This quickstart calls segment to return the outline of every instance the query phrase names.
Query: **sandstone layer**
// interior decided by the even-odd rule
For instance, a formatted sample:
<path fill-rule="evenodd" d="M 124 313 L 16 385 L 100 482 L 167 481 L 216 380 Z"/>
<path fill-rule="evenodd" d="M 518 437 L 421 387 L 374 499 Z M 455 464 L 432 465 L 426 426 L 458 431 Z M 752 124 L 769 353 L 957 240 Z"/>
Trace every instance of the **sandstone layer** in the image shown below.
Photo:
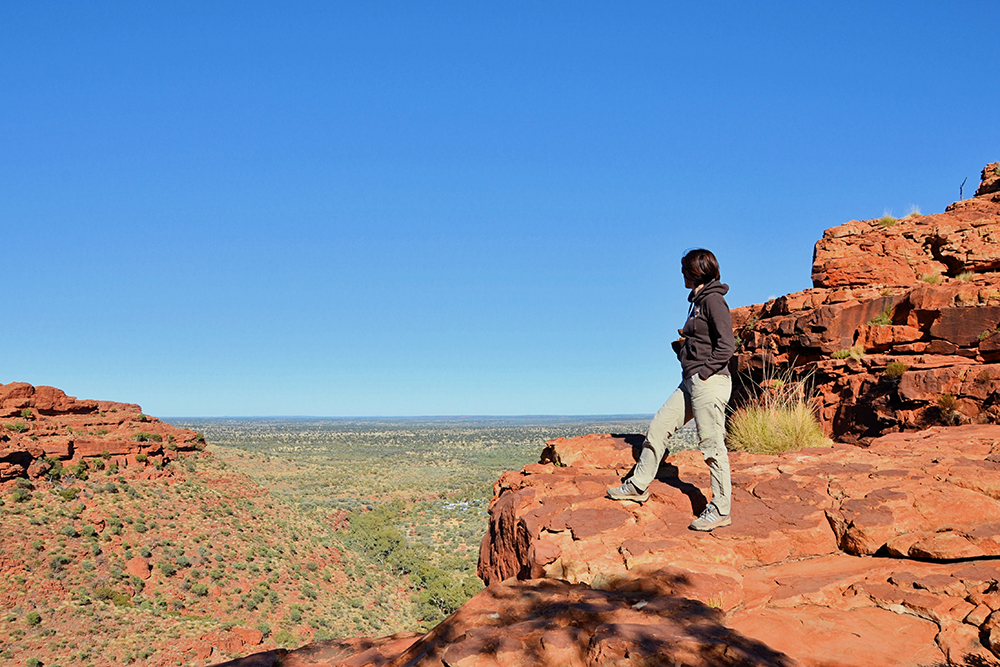
<path fill-rule="evenodd" d="M 733 321 L 739 345 L 734 367 L 737 384 L 735 405 L 752 399 L 760 383 L 789 372 L 813 385 L 819 416 L 826 432 L 840 441 L 861 442 L 892 432 L 921 429 L 935 424 L 996 423 L 1000 418 L 1000 184 L 995 165 L 988 165 L 976 197 L 953 204 L 942 214 L 854 221 L 827 230 L 816 244 L 812 271 L 814 287 L 761 304 L 734 309 Z"/>
<path fill-rule="evenodd" d="M 662 467 L 645 504 L 614 502 L 604 496 L 633 467 L 643 437 L 598 435 L 550 441 L 539 463 L 503 475 L 496 484 L 478 572 L 489 586 L 428 635 L 321 642 L 284 655 L 262 654 L 235 665 L 467 666 L 504 665 L 771 665 L 820 667 L 870 665 L 1000 665 L 1000 425 L 966 425 L 884 436 L 865 448 L 842 444 L 773 456 L 733 453 L 734 525 L 708 534 L 689 531 L 688 522 L 708 503 L 708 470 L 696 452 L 681 452 Z"/>
<path fill-rule="evenodd" d="M 102 466 L 158 467 L 182 453 L 203 447 L 204 439 L 195 431 L 175 428 L 143 413 L 139 405 L 108 401 L 79 400 L 56 388 L 17 382 L 0 385 L 0 484 L 20 477 L 39 477 L 47 473 L 53 466 L 91 460 L 99 461 Z"/>

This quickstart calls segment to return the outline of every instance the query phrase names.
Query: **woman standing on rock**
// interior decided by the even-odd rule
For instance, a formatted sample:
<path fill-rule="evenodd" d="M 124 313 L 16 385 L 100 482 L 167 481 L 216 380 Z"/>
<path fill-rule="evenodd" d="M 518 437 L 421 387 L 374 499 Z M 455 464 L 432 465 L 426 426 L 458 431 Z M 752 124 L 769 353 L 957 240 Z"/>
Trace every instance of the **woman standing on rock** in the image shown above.
<path fill-rule="evenodd" d="M 648 487 L 654 478 L 661 462 L 669 452 L 667 442 L 677 429 L 694 417 L 701 451 L 709 468 L 711 479 L 712 501 L 689 526 L 692 530 L 707 531 L 730 525 L 731 487 L 728 453 L 725 444 L 725 413 L 732 385 L 728 364 L 735 350 L 730 311 L 724 297 L 730 287 L 721 283 L 718 262 L 713 253 L 704 249 L 694 249 L 685 254 L 681 262 L 685 286 L 691 290 L 688 299 L 691 304 L 681 337 L 672 344 L 682 367 L 682 382 L 653 418 L 639 459 L 630 477 L 620 486 L 608 490 L 607 494 L 611 499 L 641 502 L 649 499 Z"/>

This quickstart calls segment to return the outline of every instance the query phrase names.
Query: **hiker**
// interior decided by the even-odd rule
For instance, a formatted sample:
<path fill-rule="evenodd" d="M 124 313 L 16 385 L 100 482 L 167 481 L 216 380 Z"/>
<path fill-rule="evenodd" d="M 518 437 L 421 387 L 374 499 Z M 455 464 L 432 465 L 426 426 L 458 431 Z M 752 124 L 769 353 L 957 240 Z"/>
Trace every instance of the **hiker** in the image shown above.
<path fill-rule="evenodd" d="M 632 473 L 621 486 L 609 489 L 606 495 L 615 500 L 646 501 L 649 497 L 648 488 L 665 456 L 669 454 L 668 441 L 677 429 L 694 417 L 701 451 L 709 468 L 711 479 L 712 501 L 689 526 L 693 530 L 708 531 L 731 524 L 731 486 L 728 454 L 725 444 L 725 413 L 732 387 L 729 366 L 735 347 L 729 308 L 724 296 L 729 290 L 728 285 L 721 283 L 718 262 L 713 253 L 704 249 L 694 249 L 683 255 L 681 267 L 686 287 L 690 289 L 688 317 L 678 339 L 671 344 L 682 366 L 682 382 L 655 415 L 649 427 L 640 457 Z"/>

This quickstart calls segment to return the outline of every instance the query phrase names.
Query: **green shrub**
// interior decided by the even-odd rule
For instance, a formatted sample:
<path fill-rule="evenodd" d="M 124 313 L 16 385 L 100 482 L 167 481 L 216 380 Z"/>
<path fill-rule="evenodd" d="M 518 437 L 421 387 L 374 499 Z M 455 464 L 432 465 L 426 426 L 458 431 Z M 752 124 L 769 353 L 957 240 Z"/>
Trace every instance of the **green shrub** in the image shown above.
<path fill-rule="evenodd" d="M 159 561 L 158 566 L 161 571 L 166 577 L 170 577 L 176 574 L 177 570 L 176 566 L 168 561 Z"/>
<path fill-rule="evenodd" d="M 208 588 L 206 584 L 198 582 L 193 584 L 190 589 L 193 594 L 200 596 L 205 596 L 208 592 Z"/>
<path fill-rule="evenodd" d="M 145 463 L 148 459 L 148 455 L 144 453 L 140 453 L 136 455 L 136 460 L 141 463 Z"/>
<path fill-rule="evenodd" d="M 28 501 L 31 497 L 31 493 L 27 489 L 23 488 L 15 488 L 11 493 L 11 497 L 13 501 L 18 503 Z"/>
<path fill-rule="evenodd" d="M 143 432 L 138 432 L 132 436 L 132 440 L 138 442 L 145 442 L 149 441 L 156 442 L 162 442 L 162 436 L 158 434 Z"/>
<path fill-rule="evenodd" d="M 910 367 L 904 363 L 898 361 L 894 361 L 887 364 L 882 377 L 883 381 L 891 385 L 898 385 L 903 375 Z"/>
<path fill-rule="evenodd" d="M 79 489 L 75 488 L 68 488 L 66 489 L 61 489 L 57 492 L 64 502 L 69 502 L 75 499 L 79 493 Z"/>
<path fill-rule="evenodd" d="M 870 325 L 879 326 L 884 326 L 892 324 L 893 309 L 891 305 L 889 305 L 878 315 L 873 318 L 869 323 Z"/>
<path fill-rule="evenodd" d="M 80 537 L 78 532 L 73 525 L 68 524 L 61 529 L 60 532 L 64 536 L 73 538 Z"/>
<path fill-rule="evenodd" d="M 256 629 L 260 630 L 265 638 L 271 634 L 271 629 L 269 625 L 265 622 L 261 622 L 256 625 Z"/>
<path fill-rule="evenodd" d="M 25 623 L 30 627 L 38 626 L 41 622 L 41 618 L 39 614 L 34 611 L 30 611 L 25 617 Z"/>
<path fill-rule="evenodd" d="M 107 435 L 109 431 L 106 429 L 99 429 L 94 432 L 94 435 L 100 436 Z"/>
<path fill-rule="evenodd" d="M 17 433 L 22 433 L 28 430 L 29 426 L 22 421 L 17 422 L 4 424 L 4 428 Z"/>
<path fill-rule="evenodd" d="M 278 646 L 286 646 L 296 644 L 298 640 L 289 630 L 281 630 L 275 635 L 274 640 Z"/>
<path fill-rule="evenodd" d="M 899 361 L 894 361 L 889 363 L 888 363 L 884 372 L 884 377 L 893 380 L 898 380 L 909 368 L 909 366 Z"/>
<path fill-rule="evenodd" d="M 33 418 L 33 414 L 31 408 L 25 408 L 20 411 L 20 416 L 25 419 L 29 419 Z"/>
<path fill-rule="evenodd" d="M 771 454 L 811 447 L 827 446 L 830 442 L 823 433 L 816 416 L 814 404 L 809 400 L 808 380 L 790 381 L 790 376 L 769 379 L 763 383 L 764 387 L 748 404 L 736 410 L 730 417 L 727 428 L 727 446 L 730 450 L 766 454 Z"/>

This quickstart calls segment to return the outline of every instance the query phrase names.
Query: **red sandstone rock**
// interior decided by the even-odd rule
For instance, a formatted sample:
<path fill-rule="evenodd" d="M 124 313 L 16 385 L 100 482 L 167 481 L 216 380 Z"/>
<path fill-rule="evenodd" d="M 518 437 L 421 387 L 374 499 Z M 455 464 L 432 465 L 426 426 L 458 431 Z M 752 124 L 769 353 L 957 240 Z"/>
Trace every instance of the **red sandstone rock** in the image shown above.
<path fill-rule="evenodd" d="M 993 664 L 1000 656 L 1000 560 L 995 549 L 1000 531 L 1000 425 L 968 425 L 884 436 L 865 448 L 843 445 L 771 456 L 731 454 L 734 495 L 733 525 L 707 534 L 688 531 L 687 524 L 708 500 L 709 479 L 699 453 L 682 451 L 661 468 L 647 503 L 618 503 L 603 496 L 631 468 L 640 438 L 597 435 L 550 441 L 543 452 L 548 462 L 501 475 L 490 509 L 489 531 L 482 543 L 479 574 L 490 586 L 425 636 L 319 642 L 289 653 L 281 665 L 463 666 L 545 664 L 590 665 L 895 665 L 899 666 Z M 276 663 L 234 661 L 242 667 Z"/>
<path fill-rule="evenodd" d="M 145 580 L 150 577 L 150 567 L 148 561 L 140 556 L 136 556 L 126 561 L 126 572 L 130 575 L 138 577 L 141 579 Z"/>
<path fill-rule="evenodd" d="M 977 197 L 954 204 L 941 214 L 911 216 L 887 225 L 878 220 L 855 221 L 827 230 L 816 246 L 813 265 L 814 287 L 764 304 L 734 309 L 733 324 L 740 341 L 733 406 L 744 404 L 767 372 L 781 372 L 794 366 L 798 375 L 810 377 L 816 391 L 818 414 L 826 432 L 835 438 L 858 443 L 893 431 L 922 429 L 935 424 L 1000 422 L 1000 384 L 993 381 L 1000 373 L 990 365 L 1000 359 L 1000 221 L 999 179 L 991 166 L 984 170 L 984 182 Z M 898 381 L 886 381 L 882 374 L 891 361 L 911 366 Z M 919 281 L 919 277 L 935 274 L 943 278 L 939 285 Z M 924 354 L 948 357 L 935 364 L 922 361 Z M 851 349 L 861 359 L 833 359 L 830 355 L 845 355 Z"/>
<path fill-rule="evenodd" d="M 172 427 L 144 414 L 138 405 L 105 401 L 80 401 L 55 388 L 43 386 L 37 387 L 22 382 L 0 385 L 0 483 L 22 476 L 36 477 L 48 471 L 52 465 L 44 461 L 44 457 L 52 457 L 70 464 L 89 459 L 108 458 L 110 462 L 123 466 L 146 466 L 176 458 L 179 454 L 203 446 L 203 441 L 197 432 Z"/>

